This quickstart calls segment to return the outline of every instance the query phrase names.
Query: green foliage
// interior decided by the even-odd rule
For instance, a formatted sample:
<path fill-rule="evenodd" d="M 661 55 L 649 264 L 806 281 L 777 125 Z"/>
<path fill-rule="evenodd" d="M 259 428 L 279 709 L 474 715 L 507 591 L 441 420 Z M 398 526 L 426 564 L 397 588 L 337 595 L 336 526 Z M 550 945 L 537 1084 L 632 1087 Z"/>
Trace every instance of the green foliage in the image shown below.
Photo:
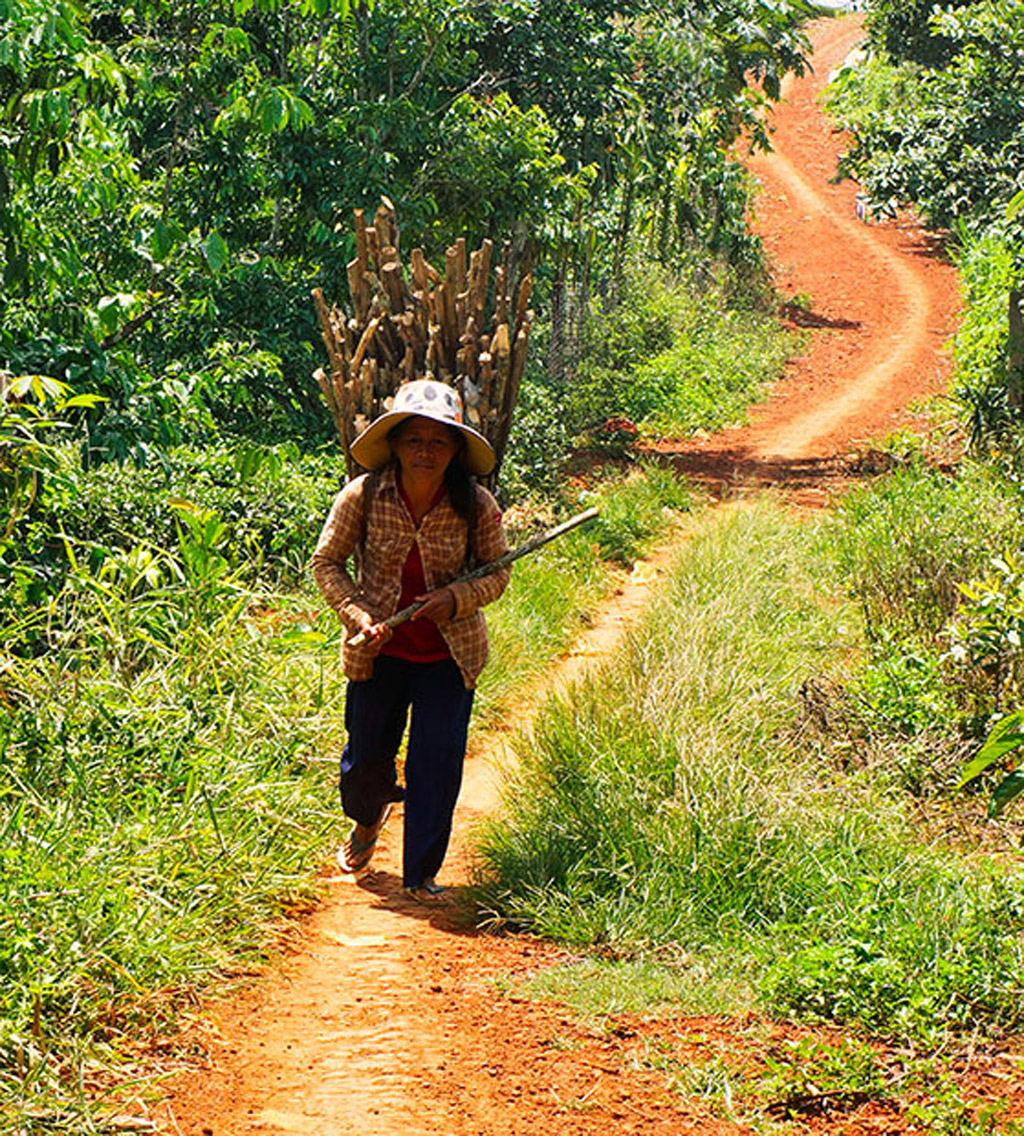
<path fill-rule="evenodd" d="M 850 109 L 848 124 L 855 134 L 855 146 L 842 165 L 862 182 L 875 210 L 890 213 L 903 204 L 914 203 L 932 228 L 954 228 L 961 221 L 975 228 L 1004 223 L 1006 206 L 1020 188 L 1018 177 L 1024 158 L 1024 132 L 1017 95 L 1024 80 L 1021 67 L 1024 25 L 1018 5 L 996 0 L 939 9 L 931 26 L 944 38 L 938 41 L 950 56 L 943 66 L 919 71 L 908 80 L 898 75 L 889 79 L 895 86 L 908 85 L 911 99 L 883 106 L 874 101 L 858 104 L 858 93 L 867 81 L 854 68 L 844 72 L 837 83 L 846 90 L 836 105 Z M 893 20 L 897 9 L 919 23 L 922 5 L 884 5 L 878 19 Z M 868 73 L 875 80 L 890 73 L 877 66 Z"/>
<path fill-rule="evenodd" d="M 433 153 L 425 161 L 418 188 L 432 200 L 439 217 L 432 235 L 436 244 L 447 243 L 466 231 L 510 232 L 525 225 L 535 229 L 548 214 L 560 216 L 576 195 L 585 191 L 588 175 L 572 178 L 558 149 L 558 136 L 539 106 L 520 110 L 505 92 L 480 100 L 468 94 L 458 96 L 441 122 Z"/>
<path fill-rule="evenodd" d="M 1024 743 L 1024 710 L 1017 710 L 1000 719 L 992 729 L 984 744 L 964 770 L 959 789 L 999 764 L 1004 766 L 1004 775 L 994 787 L 990 797 L 988 812 L 990 817 L 996 816 L 1024 790 L 1024 775 L 1017 767 L 1018 750 Z"/>
<path fill-rule="evenodd" d="M 951 475 L 932 470 L 917 461 L 848 496 L 840 508 L 834 548 L 848 589 L 862 607 L 871 645 L 866 665 L 856 685 L 864 727 L 897 737 L 902 752 L 894 757 L 905 786 L 917 792 L 951 787 L 942 752 L 957 748 L 960 735 L 977 736 L 991 719 L 1015 701 L 1020 678 L 1020 586 L 1015 555 L 992 558 L 992 548 L 1014 548 L 1021 542 L 1024 517 L 1019 487 L 992 465 L 966 461 Z"/>
<path fill-rule="evenodd" d="M 769 312 L 731 301 L 724 286 L 700 289 L 693 279 L 646 281 L 638 273 L 629 283 L 621 303 L 596 310 L 585 326 L 581 355 L 565 385 L 566 402 L 561 413 L 573 432 L 586 432 L 594 445 L 600 443 L 600 429 L 610 420 L 624 419 L 654 433 L 690 433 L 699 428 L 711 430 L 741 418 L 747 406 L 756 399 L 766 383 L 776 378 L 799 340 L 781 332 Z"/>
<path fill-rule="evenodd" d="M 766 976 L 762 993 L 773 1007 L 815 1018 L 859 1025 L 877 1034 L 915 1039 L 931 1050 L 940 1047 L 949 1032 L 963 1033 L 994 1020 L 1016 1029 L 1020 1013 L 1009 994 L 1021 961 L 1018 942 L 1024 916 L 1021 891 L 1012 879 L 983 871 L 973 876 L 956 864 L 929 863 L 926 855 L 911 856 L 902 869 L 909 877 L 902 883 L 886 876 L 858 881 L 858 893 L 851 902 L 833 909 L 835 924 L 809 945 L 793 940 Z"/>
<path fill-rule="evenodd" d="M 629 567 L 649 549 L 653 539 L 663 532 L 671 514 L 688 511 L 691 506 L 689 489 L 670 469 L 651 463 L 619 480 L 613 477 L 603 480 L 599 492 L 586 492 L 581 495 L 580 504 L 586 507 L 600 505 L 601 514 L 587 526 L 586 536 L 597 544 L 602 559 Z"/>
<path fill-rule="evenodd" d="M 148 564 L 132 574 L 108 572 L 80 580 L 96 603 L 70 606 L 65 645 L 49 662 L 6 664 L 2 690 L 7 705 L 0 726 L 0 828 L 4 833 L 4 870 L 0 875 L 0 974 L 0 1115 L 10 1121 L 25 1110 L 59 1116 L 75 1101 L 75 1063 L 95 1058 L 95 1050 L 174 1012 L 173 993 L 160 1006 L 144 992 L 166 990 L 187 998 L 189 988 L 233 959 L 259 958 L 284 899 L 295 904 L 311 894 L 310 872 L 335 821 L 328 807 L 333 776 L 322 747 L 322 707 L 341 694 L 326 684 L 317 649 L 281 655 L 285 638 L 248 616 L 205 625 L 210 634 L 191 644 L 173 642 L 173 632 L 199 627 L 179 605 L 195 603 L 193 594 L 160 582 Z M 164 649 L 127 667 L 132 649 L 164 628 Z M 73 642 L 76 634 L 86 641 L 106 635 L 110 665 Z"/>
<path fill-rule="evenodd" d="M 12 379 L 0 372 L 0 519 L 4 525 L 0 533 L 0 551 L 6 546 L 19 521 L 34 505 L 42 474 L 54 465 L 54 449 L 49 439 L 55 431 L 71 425 L 58 416 L 80 407 L 93 407 L 99 399 L 91 395 L 70 396 L 65 385 L 41 375 L 27 375 Z"/>
<path fill-rule="evenodd" d="M 302 457 L 294 446 L 262 447 L 249 444 L 202 451 L 180 447 L 166 451 L 152 451 L 146 466 L 108 464 L 84 470 L 77 449 L 53 448 L 44 493 L 15 525 L 12 538 L 0 551 L 0 568 L 6 583 L 0 603 L 0 620 L 7 650 L 21 653 L 45 650 L 47 618 L 69 575 L 116 572 L 115 565 L 134 565 L 129 572 L 160 572 L 168 582 L 187 579 L 187 566 L 178 564 L 195 509 L 225 526 L 215 549 L 232 574 L 253 583 L 258 577 L 281 584 L 301 579 L 310 550 L 343 475 L 343 464 L 332 454 Z"/>
<path fill-rule="evenodd" d="M 877 49 L 883 51 L 897 63 L 912 62 L 939 68 L 949 62 L 955 51 L 955 45 L 951 39 L 937 31 L 932 15 L 938 6 L 934 0 L 874 0 L 867 18 L 867 26 L 872 44 Z M 976 0 L 953 0 L 941 7 L 951 10 L 970 6 Z"/>
<path fill-rule="evenodd" d="M 992 558 L 985 575 L 959 584 L 962 598 L 950 627 L 951 653 L 953 660 L 962 666 L 983 671 L 991 685 L 985 705 L 997 711 L 1008 702 L 1020 702 L 1024 643 L 1024 578 L 1017 554 L 1007 552 L 1004 556 Z"/>
<path fill-rule="evenodd" d="M 1020 542 L 1023 523 L 1020 496 L 991 469 L 976 463 L 967 463 L 950 475 L 918 464 L 896 470 L 867 489 L 854 491 L 840 504 L 836 554 L 850 590 L 862 606 L 869 634 L 878 636 L 888 631 L 907 636 L 937 637 L 954 614 L 961 599 L 959 584 L 979 573 L 990 558 L 993 547 L 1010 547 Z"/>
<path fill-rule="evenodd" d="M 541 305 L 558 274 L 606 276 L 635 228 L 666 261 L 682 250 L 745 261 L 757 256 L 745 230 L 746 186 L 725 151 L 744 126 L 757 123 L 747 83 L 756 74 L 772 89 L 786 70 L 803 66 L 802 5 L 737 4 L 664 11 L 642 2 L 489 0 L 482 4 L 269 0 L 173 6 L 146 0 L 130 7 L 12 0 L 0 13 L 0 250 L 8 302 L 0 322 L 0 367 L 46 374 L 109 400 L 91 422 L 95 460 L 122 459 L 138 447 L 200 441 L 217 429 L 266 441 L 324 435 L 326 418 L 308 374 L 323 360 L 308 294 L 313 285 L 344 299 L 350 210 L 392 197 L 405 227 L 403 247 L 422 242 L 431 256 L 455 235 L 513 237 L 518 251 L 531 242 Z"/>
<path fill-rule="evenodd" d="M 957 719 L 958 712 L 954 693 L 949 686 L 949 674 L 941 646 L 927 641 L 911 639 L 901 640 L 883 630 L 874 644 L 863 669 L 858 676 L 856 687 L 861 713 L 868 726 L 909 739 L 919 735 L 940 732 Z M 916 783 L 907 788 L 918 788 Z"/>
<path fill-rule="evenodd" d="M 968 424 L 970 440 L 975 451 L 984 454 L 994 449 L 1014 449 L 1017 431 L 1008 396 L 1009 381 L 1007 343 L 1008 298 L 1016 273 L 1014 251 L 1004 235 L 992 229 L 976 236 L 965 229 L 961 233 L 961 244 L 957 258 L 964 303 L 964 312 L 954 340 L 957 384 L 956 397 Z"/>
<path fill-rule="evenodd" d="M 513 500 L 520 500 L 532 493 L 547 496 L 558 493 L 563 483 L 562 475 L 571 450 L 572 437 L 560 396 L 537 374 L 538 366 L 527 363 L 527 374 L 521 387 L 506 454 L 502 462 L 501 487 L 503 497 Z"/>

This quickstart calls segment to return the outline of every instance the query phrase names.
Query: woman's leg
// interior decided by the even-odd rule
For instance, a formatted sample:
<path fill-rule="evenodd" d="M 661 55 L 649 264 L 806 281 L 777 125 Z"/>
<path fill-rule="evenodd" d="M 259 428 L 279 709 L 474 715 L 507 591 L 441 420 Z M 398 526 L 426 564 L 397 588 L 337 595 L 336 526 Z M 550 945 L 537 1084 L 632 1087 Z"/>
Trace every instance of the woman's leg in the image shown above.
<path fill-rule="evenodd" d="M 451 833 L 453 813 L 460 790 L 470 716 L 474 692 L 465 688 L 460 670 L 453 660 L 416 665 L 411 694 L 412 714 L 406 764 L 406 789 L 403 858 L 403 885 L 414 888 L 436 875 L 445 857 Z"/>
<path fill-rule="evenodd" d="M 402 799 L 402 792 L 397 783 L 395 760 L 405 728 L 411 694 L 409 676 L 412 665 L 384 655 L 375 660 L 373 676 L 369 680 L 349 682 L 346 695 L 345 722 L 349 736 L 340 761 L 340 790 L 344 813 L 360 825 L 373 826 L 377 822 L 385 803 Z"/>

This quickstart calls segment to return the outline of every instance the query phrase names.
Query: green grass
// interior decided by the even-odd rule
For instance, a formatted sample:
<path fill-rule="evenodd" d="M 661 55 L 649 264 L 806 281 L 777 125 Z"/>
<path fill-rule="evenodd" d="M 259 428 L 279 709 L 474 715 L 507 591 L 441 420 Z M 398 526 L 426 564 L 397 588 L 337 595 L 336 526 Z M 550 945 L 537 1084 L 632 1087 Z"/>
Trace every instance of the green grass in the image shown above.
<path fill-rule="evenodd" d="M 578 1012 L 592 1016 L 626 1014 L 739 1016 L 751 1008 L 756 998 L 742 957 L 736 958 L 734 967 L 724 966 L 721 959 L 710 969 L 697 959 L 679 959 L 667 966 L 663 951 L 661 956 L 603 960 L 587 957 L 564 966 L 541 971 L 517 988 L 517 992 L 533 998 L 552 999 L 571 1004 Z"/>
<path fill-rule="evenodd" d="M 944 627 L 962 597 L 957 585 L 980 573 L 993 555 L 1019 546 L 1024 535 L 1024 515 L 1018 488 L 1006 484 L 990 466 L 967 462 L 953 473 L 940 472 L 917 461 L 846 497 L 839 510 L 841 523 L 836 532 L 836 555 L 850 588 L 860 605 L 870 634 L 887 632 L 932 637 Z"/>
<path fill-rule="evenodd" d="M 193 1004 L 194 994 L 272 955 L 282 919 L 317 899 L 316 873 L 343 827 L 336 796 L 336 763 L 342 740 L 344 681 L 337 664 L 339 626 L 311 591 L 282 594 L 253 590 L 231 563 L 231 533 L 206 519 L 185 536 L 179 553 L 143 549 L 74 561 L 63 589 L 48 610 L 42 651 L 36 658 L 0 658 L 0 1131 L 97 1132 L 105 1108 L 98 1098 L 102 1084 L 124 1078 L 128 1050 Z M 669 522 L 664 506 L 683 503 L 676 483 L 656 473 L 632 476 L 602 490 L 607 505 L 600 534 L 581 530 L 517 565 L 506 597 L 488 611 L 494 652 L 481 693 L 481 721 L 499 712 L 503 700 L 563 648 L 610 585 L 611 575 L 598 554 L 601 548 L 637 551 Z"/>
<path fill-rule="evenodd" d="M 713 518 L 677 563 L 670 582 L 616 664 L 546 705 L 529 740 L 520 747 L 521 769 L 506 793 L 505 816 L 482 834 L 480 900 L 493 917 L 571 943 L 636 958 L 670 948 L 684 989 L 704 983 L 715 990 L 742 965 L 763 1009 L 860 1025 L 874 1032 L 936 1046 L 947 1033 L 995 1023 L 1009 1030 L 1021 1025 L 1019 978 L 1024 960 L 1024 884 L 997 864 L 972 863 L 916 839 L 901 801 L 868 771 L 847 775 L 823 741 L 798 726 L 799 689 L 806 678 L 842 674 L 856 617 L 838 598 L 838 585 L 822 567 L 822 535 L 768 505 Z M 700 978 L 687 984 L 686 972 L 696 967 Z"/>

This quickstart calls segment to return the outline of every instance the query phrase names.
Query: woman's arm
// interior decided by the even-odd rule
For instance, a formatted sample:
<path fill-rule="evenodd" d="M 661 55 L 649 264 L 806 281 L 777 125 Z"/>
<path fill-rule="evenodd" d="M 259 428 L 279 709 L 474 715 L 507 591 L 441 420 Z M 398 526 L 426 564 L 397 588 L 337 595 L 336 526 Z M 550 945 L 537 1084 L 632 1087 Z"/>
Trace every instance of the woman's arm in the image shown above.
<path fill-rule="evenodd" d="M 509 548 L 498 505 L 492 495 L 481 487 L 477 487 L 478 505 L 474 548 L 476 559 L 480 565 L 494 560 L 508 552 Z M 494 601 L 503 593 L 510 579 L 511 569 L 507 567 L 477 579 L 449 585 L 449 590 L 454 594 L 455 608 L 451 618 L 460 619 L 470 615 L 478 609 Z"/>
<path fill-rule="evenodd" d="M 366 606 L 360 586 L 348 571 L 348 561 L 359 545 L 364 530 L 363 514 L 366 477 L 362 476 L 348 483 L 336 497 L 321 533 L 311 563 L 313 577 L 326 602 L 336 611 L 350 634 L 362 632 L 372 639 L 380 637 L 375 631 L 378 625 Z"/>

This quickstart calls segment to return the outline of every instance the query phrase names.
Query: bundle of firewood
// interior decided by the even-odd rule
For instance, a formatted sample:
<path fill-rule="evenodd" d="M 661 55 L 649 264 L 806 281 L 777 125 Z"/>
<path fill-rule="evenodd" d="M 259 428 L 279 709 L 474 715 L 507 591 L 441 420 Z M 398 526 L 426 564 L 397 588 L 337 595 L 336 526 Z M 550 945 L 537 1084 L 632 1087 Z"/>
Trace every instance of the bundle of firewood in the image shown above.
<path fill-rule="evenodd" d="M 464 238 L 447 248 L 444 275 L 426 260 L 421 249 L 412 249 L 408 275 L 400 260 L 398 227 L 393 206 L 386 198 L 368 227 L 363 210 L 355 210 L 356 257 L 346 266 L 353 314 L 327 306 L 320 288 L 313 293 L 330 362 L 330 375 L 321 369 L 314 374 L 332 415 L 345 452 L 350 476 L 356 472 L 348 450 L 353 440 L 376 417 L 390 408 L 394 393 L 403 382 L 418 378 L 437 379 L 454 387 L 462 397 L 467 422 L 483 434 L 494 448 L 498 464 L 490 480 L 495 479 L 505 450 L 525 365 L 528 336 L 534 313 L 528 309 L 533 277 L 526 272 L 516 286 L 511 279 L 510 249 L 507 245 L 501 263 L 492 266 L 493 242 L 488 240 L 468 256 Z"/>

